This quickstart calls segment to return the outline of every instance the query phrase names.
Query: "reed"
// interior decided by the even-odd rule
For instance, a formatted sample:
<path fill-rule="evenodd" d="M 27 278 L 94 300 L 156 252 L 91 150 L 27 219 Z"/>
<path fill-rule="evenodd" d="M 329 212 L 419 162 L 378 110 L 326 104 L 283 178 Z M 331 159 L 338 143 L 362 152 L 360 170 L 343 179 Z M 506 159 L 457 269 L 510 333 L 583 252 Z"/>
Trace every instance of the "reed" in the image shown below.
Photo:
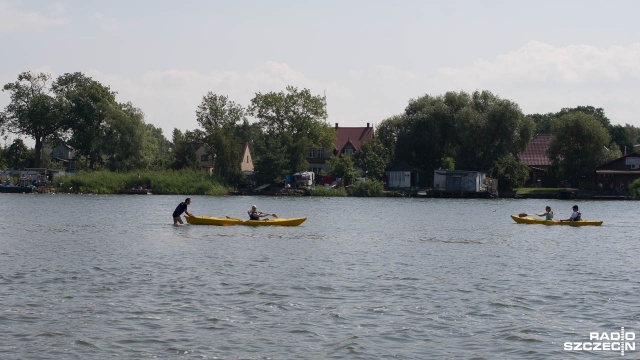
<path fill-rule="evenodd" d="M 196 171 L 182 170 L 178 171 L 152 171 L 128 172 L 124 173 L 104 171 L 90 172 L 81 172 L 74 175 L 61 176 L 53 180 L 56 186 L 60 192 L 78 193 L 111 194 L 116 194 L 126 189 L 132 189 L 138 187 L 149 189 L 155 194 L 226 195 L 230 193 L 231 189 L 212 179 L 204 173 Z"/>
<path fill-rule="evenodd" d="M 344 197 L 348 196 L 347 191 L 343 188 L 333 188 L 321 186 L 314 186 L 309 188 L 310 196 L 329 197 Z"/>

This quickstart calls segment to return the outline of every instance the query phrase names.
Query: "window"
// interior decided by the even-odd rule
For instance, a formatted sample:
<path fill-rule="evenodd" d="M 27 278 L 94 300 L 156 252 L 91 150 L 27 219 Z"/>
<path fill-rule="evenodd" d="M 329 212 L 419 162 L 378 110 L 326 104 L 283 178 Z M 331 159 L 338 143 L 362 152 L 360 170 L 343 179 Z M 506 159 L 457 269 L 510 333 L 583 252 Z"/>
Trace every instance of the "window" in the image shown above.
<path fill-rule="evenodd" d="M 309 152 L 308 157 L 311 158 L 315 158 L 319 157 L 317 155 L 317 149 L 313 149 L 313 148 L 309 150 Z"/>
<path fill-rule="evenodd" d="M 351 157 L 353 154 L 353 149 L 351 148 L 345 148 L 344 150 L 344 154 L 349 157 Z"/>
<path fill-rule="evenodd" d="M 209 155 L 207 154 L 203 154 L 205 155 L 201 155 L 200 161 L 206 162 L 204 161 L 209 161 Z"/>

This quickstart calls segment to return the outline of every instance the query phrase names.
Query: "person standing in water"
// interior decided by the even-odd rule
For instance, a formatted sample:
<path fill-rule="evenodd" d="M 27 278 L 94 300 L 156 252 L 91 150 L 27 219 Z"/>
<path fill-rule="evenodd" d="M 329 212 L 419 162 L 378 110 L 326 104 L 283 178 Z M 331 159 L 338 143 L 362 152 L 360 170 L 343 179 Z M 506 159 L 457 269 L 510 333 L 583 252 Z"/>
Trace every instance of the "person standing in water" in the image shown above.
<path fill-rule="evenodd" d="M 176 208 L 173 213 L 173 217 L 174 225 L 184 224 L 181 218 L 181 214 L 184 213 L 188 216 L 193 216 L 193 214 L 187 211 L 187 207 L 191 204 L 191 199 L 187 197 L 185 201 L 180 203 Z"/>

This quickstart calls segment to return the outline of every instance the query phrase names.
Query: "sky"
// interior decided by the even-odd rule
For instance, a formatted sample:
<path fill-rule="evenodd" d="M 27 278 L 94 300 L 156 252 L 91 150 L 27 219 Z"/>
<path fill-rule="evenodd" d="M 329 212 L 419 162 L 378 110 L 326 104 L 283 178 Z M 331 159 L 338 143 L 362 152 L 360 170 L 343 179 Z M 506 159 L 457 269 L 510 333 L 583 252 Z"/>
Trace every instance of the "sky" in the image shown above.
<path fill-rule="evenodd" d="M 55 78 L 66 73 L 81 72 L 117 92 L 116 101 L 130 103 L 144 111 L 146 122 L 160 128 L 170 141 L 174 127 L 183 131 L 197 129 L 196 108 L 209 91 L 247 107 L 256 93 L 280 92 L 290 85 L 327 98 L 328 123 L 343 126 L 378 125 L 381 121 L 403 112 L 409 101 L 425 95 L 438 96 L 450 91 L 487 91 L 518 104 L 524 114 L 549 113 L 576 106 L 602 107 L 613 124 L 640 126 L 640 28 L 637 24 L 640 1 L 553 0 L 523 1 L 472 0 L 467 1 L 387 0 L 254 0 L 108 0 L 0 0 L 0 86 L 16 81 L 21 71 L 44 72 Z M 0 91 L 0 112 L 9 104 L 9 93 Z"/>

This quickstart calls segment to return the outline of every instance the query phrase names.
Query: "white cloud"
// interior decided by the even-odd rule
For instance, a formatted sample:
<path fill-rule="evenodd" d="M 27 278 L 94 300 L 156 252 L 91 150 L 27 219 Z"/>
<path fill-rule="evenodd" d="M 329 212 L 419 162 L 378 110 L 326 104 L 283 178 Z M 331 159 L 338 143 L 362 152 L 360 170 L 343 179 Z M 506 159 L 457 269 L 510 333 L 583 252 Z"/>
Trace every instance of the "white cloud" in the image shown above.
<path fill-rule="evenodd" d="M 636 79 L 640 78 L 640 43 L 631 44 L 627 47 L 615 46 L 608 48 L 599 48 L 588 45 L 573 45 L 565 47 L 557 47 L 536 41 L 532 41 L 517 50 L 497 56 L 494 60 L 478 60 L 468 66 L 457 68 L 444 68 L 439 71 L 441 75 L 460 84 L 508 83 L 521 82 L 556 84 L 571 84 L 601 82 L 615 82 L 624 81 L 630 78 Z"/>
<path fill-rule="evenodd" d="M 40 12 L 26 10 L 23 8 L 22 1 L 18 1 L 0 0 L 0 33 L 10 32 L 9 31 L 29 29 L 40 30 L 54 26 L 68 25 L 69 21 L 64 15 L 64 6 L 60 4 L 53 4 L 48 15 Z"/>

